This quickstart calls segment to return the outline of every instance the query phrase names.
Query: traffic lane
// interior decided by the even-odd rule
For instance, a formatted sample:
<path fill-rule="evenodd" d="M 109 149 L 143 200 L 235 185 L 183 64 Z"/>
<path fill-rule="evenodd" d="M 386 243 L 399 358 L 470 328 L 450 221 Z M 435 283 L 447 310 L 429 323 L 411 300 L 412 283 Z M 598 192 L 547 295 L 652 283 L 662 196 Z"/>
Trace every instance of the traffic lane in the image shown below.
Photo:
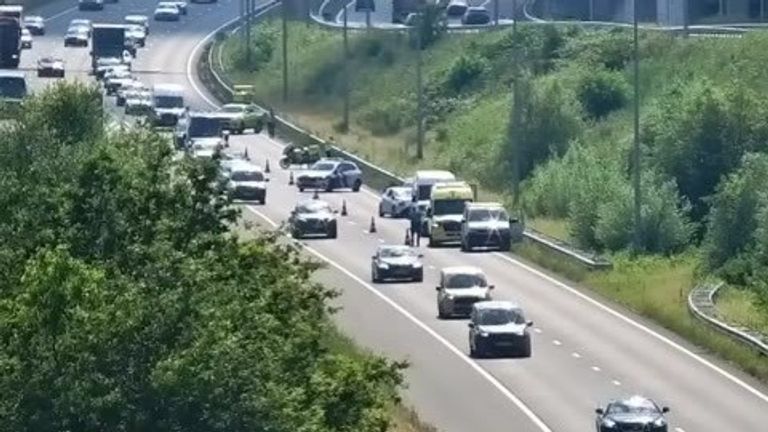
<path fill-rule="evenodd" d="M 563 290 L 535 275 L 482 253 L 466 254 L 450 249 L 433 249 L 428 251 L 428 257 L 434 258 L 446 253 L 453 256 L 446 264 L 453 265 L 458 261 L 486 268 L 490 278 L 500 285 L 500 281 L 514 281 L 514 286 L 500 286 L 496 293 L 504 293 L 521 302 L 534 320 L 545 324 L 549 343 L 559 342 L 564 349 L 576 348 L 570 354 L 574 360 L 585 359 L 596 364 L 584 365 L 581 373 L 590 376 L 593 383 L 585 388 L 605 388 L 606 382 L 617 387 L 607 392 L 590 392 L 592 396 L 580 395 L 586 405 L 591 405 L 615 394 L 638 391 L 672 403 L 677 407 L 674 417 L 689 430 L 716 430 L 727 425 L 740 425 L 739 430 L 753 430 L 765 420 L 763 401 L 747 393 L 741 388 L 683 354 L 632 326 L 570 295 L 563 295 Z M 368 210 L 359 210 L 367 205 L 357 203 L 358 197 L 365 201 L 365 194 L 321 194 L 330 201 L 346 196 L 349 212 L 359 211 L 373 215 L 377 201 L 374 197 L 369 197 Z M 735 403 L 734 407 L 723 406 L 720 392 L 712 394 L 713 387 L 725 391 Z M 275 160 L 280 155 L 266 147 L 260 147 L 249 152 L 253 155 L 264 153 Z M 391 238 L 402 238 L 406 224 L 400 221 Z M 378 223 L 379 236 L 388 224 Z M 707 415 L 698 414 L 702 406 L 707 407 Z M 600 373 L 595 373 L 591 366 L 597 366 Z"/>
<path fill-rule="evenodd" d="M 344 294 L 341 299 L 344 308 L 339 316 L 342 328 L 366 346 L 374 347 L 395 358 L 405 357 L 414 365 L 408 372 L 407 398 L 425 418 L 436 423 L 441 430 L 463 432 L 470 430 L 497 431 L 508 430 L 510 424 L 517 425 L 517 431 L 541 431 L 483 376 L 473 371 L 473 367 L 463 354 L 454 352 L 381 299 L 367 281 L 370 273 L 356 267 L 351 269 L 344 261 L 345 272 L 334 272 L 342 279 L 333 280 L 331 286 L 340 288 Z M 248 205 L 244 217 L 254 213 L 265 216 L 278 225 L 285 220 L 298 199 L 311 198 L 311 194 L 299 193 L 295 186 L 288 185 L 287 176 L 276 165 L 276 160 L 272 160 L 270 166 L 275 165 L 269 180 L 266 206 Z M 349 228 L 343 218 L 339 218 L 339 240 L 302 240 L 302 243 L 318 251 L 335 262 L 347 259 L 344 254 L 367 257 L 378 242 L 374 236 L 367 240 L 358 234 L 362 234 L 361 223 Z M 253 137 L 232 136 L 230 151 L 241 154 L 244 150 L 243 142 L 254 141 Z M 254 159 L 254 163 L 265 164 L 263 159 Z M 258 135 L 255 140 L 265 140 L 264 135 Z M 255 146 L 249 146 L 249 154 L 256 150 Z M 415 286 L 403 287 L 407 290 L 419 289 Z M 356 260 L 359 264 L 365 260 Z"/>
<path fill-rule="evenodd" d="M 614 387 L 610 379 L 592 376 L 582 362 L 575 361 L 547 339 L 532 333 L 533 359 L 496 359 L 477 361 L 481 365 L 530 406 L 556 431 L 577 431 L 591 419 L 594 408 L 604 395 L 613 393 Z M 365 197 L 363 193 L 340 192 L 331 194 L 321 193 L 320 198 L 329 202 L 337 209 L 341 208 L 343 200 L 347 201 L 348 216 L 339 218 L 339 240 L 302 240 L 333 261 L 342 263 L 344 267 L 366 281 L 370 281 L 370 257 L 380 243 L 402 243 L 407 221 L 378 219 L 376 233 L 368 233 L 370 214 L 357 201 L 358 197 Z M 432 328 L 460 351 L 464 358 L 468 350 L 468 329 L 466 320 L 441 320 L 437 318 L 435 287 L 438 283 L 439 268 L 462 264 L 453 258 L 441 256 L 444 249 L 425 250 L 424 264 L 425 268 L 424 283 L 397 283 L 375 284 L 376 288 Z M 261 212 L 277 220 L 285 220 L 297 199 L 310 199 L 312 192 L 298 193 L 295 186 L 289 186 L 286 171 L 274 169 L 269 187 L 267 204 L 264 208 L 258 207 Z M 249 153 L 257 163 L 264 164 L 266 158 L 275 161 L 279 153 L 264 151 L 266 146 L 251 145 Z M 242 153 L 242 147 L 233 140 L 233 151 Z M 514 300 L 502 292 L 494 297 L 501 299 Z M 529 312 L 529 318 L 539 319 Z"/>

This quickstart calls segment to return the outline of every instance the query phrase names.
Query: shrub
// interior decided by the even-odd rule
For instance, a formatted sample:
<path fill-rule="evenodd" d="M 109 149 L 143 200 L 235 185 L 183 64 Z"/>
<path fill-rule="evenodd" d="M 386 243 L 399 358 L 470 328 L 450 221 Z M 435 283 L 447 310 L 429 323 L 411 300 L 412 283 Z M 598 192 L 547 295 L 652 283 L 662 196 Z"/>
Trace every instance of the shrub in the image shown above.
<path fill-rule="evenodd" d="M 576 91 L 578 99 L 586 115 L 594 119 L 600 119 L 604 117 L 608 114 L 624 107 L 627 101 L 627 84 L 622 73 L 603 68 L 598 70 L 590 70 L 581 74 L 581 78 Z"/>
<path fill-rule="evenodd" d="M 396 134 L 407 124 L 407 120 L 409 113 L 413 113 L 414 109 L 409 103 L 403 100 L 398 100 L 394 102 L 382 105 L 377 105 L 362 113 L 359 122 L 362 126 L 369 130 L 373 135 L 384 136 Z"/>
<path fill-rule="evenodd" d="M 620 29 L 605 31 L 581 32 L 579 36 L 567 40 L 561 52 L 561 57 L 566 60 L 576 61 L 586 65 L 599 65 L 612 70 L 622 70 L 632 57 L 633 47 L 630 33 Z"/>
<path fill-rule="evenodd" d="M 230 58 L 233 67 L 239 70 L 244 70 L 257 71 L 270 62 L 274 53 L 277 35 L 275 28 L 268 25 L 256 26 L 256 31 L 251 34 L 250 47 L 239 39 L 236 43 Z"/>
<path fill-rule="evenodd" d="M 462 54 L 452 64 L 446 72 L 442 87 L 446 93 L 450 95 L 459 93 L 477 83 L 479 79 L 488 68 L 488 61 L 479 56 L 471 54 L 470 55 Z"/>

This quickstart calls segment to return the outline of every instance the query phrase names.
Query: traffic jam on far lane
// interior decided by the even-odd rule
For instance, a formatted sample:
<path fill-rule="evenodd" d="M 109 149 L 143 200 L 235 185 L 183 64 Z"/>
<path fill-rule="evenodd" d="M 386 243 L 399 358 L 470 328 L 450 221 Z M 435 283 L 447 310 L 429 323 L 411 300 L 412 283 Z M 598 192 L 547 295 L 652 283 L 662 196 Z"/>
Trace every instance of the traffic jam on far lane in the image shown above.
<path fill-rule="evenodd" d="M 230 151 L 230 134 L 265 133 L 271 138 L 275 136 L 275 116 L 252 103 L 250 87 L 238 86 L 234 101 L 213 112 L 191 111 L 185 100 L 185 87 L 172 83 L 159 83 L 149 86 L 141 82 L 132 71 L 133 60 L 146 45 L 151 22 L 180 21 L 188 12 L 189 5 L 182 1 L 163 1 L 158 3 L 152 17 L 138 13 L 127 14 L 121 22 L 99 22 L 97 18 L 72 19 L 62 42 L 69 49 L 88 48 L 91 54 L 91 73 L 126 116 L 144 119 L 152 126 L 171 130 L 176 149 L 190 157 L 219 160 L 222 179 L 232 197 L 241 203 L 267 205 L 270 167 L 253 163 L 251 155 Z M 508 251 L 511 244 L 522 239 L 523 225 L 498 202 L 478 202 L 475 188 L 450 172 L 441 170 L 421 170 L 402 183 L 384 188 L 377 208 L 379 219 L 406 219 L 408 224 L 402 244 L 380 244 L 370 252 L 370 281 L 375 284 L 393 282 L 422 284 L 425 277 L 423 241 L 427 247 L 454 246 L 467 253 L 475 251 Z M 467 318 L 467 353 L 474 358 L 497 357 L 532 357 L 532 323 L 521 304 L 493 298 L 495 286 L 480 267 L 465 265 L 434 269 L 437 278 L 435 312 L 440 320 Z M 333 157 L 320 147 L 287 145 L 278 166 L 289 171 L 289 182 L 300 191 L 311 191 L 313 196 L 298 200 L 284 223 L 293 239 L 337 238 L 342 227 L 338 219 L 340 213 L 319 195 L 340 190 L 359 191 L 366 185 L 363 172 L 355 161 Z M 22 6 L 0 6 L 1 67 L 7 69 L 0 72 L 0 96 L 8 100 L 20 100 L 26 96 L 26 76 L 18 68 L 22 51 L 33 47 L 33 37 L 46 34 L 45 19 L 35 15 L 25 15 Z M 645 397 L 634 396 L 612 401 L 595 411 L 596 432 L 621 431 L 668 431 L 665 414 L 670 410 Z M 65 78 L 65 60 L 47 54 L 38 59 L 37 76 Z M 472 18 L 487 22 L 487 12 L 482 8 L 467 8 L 465 3 L 457 1 L 450 6 L 458 10 L 462 6 Z M 107 7 L 104 0 L 78 0 L 79 11 L 100 11 Z M 347 212 L 345 200 L 340 214 Z M 371 230 L 375 230 L 375 220 L 371 219 Z"/>

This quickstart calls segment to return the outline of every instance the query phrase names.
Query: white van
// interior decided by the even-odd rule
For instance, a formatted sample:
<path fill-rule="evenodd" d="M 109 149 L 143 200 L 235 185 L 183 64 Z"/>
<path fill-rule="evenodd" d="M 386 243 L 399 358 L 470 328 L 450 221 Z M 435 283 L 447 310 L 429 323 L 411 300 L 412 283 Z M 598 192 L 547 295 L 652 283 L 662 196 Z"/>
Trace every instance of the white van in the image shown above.
<path fill-rule="evenodd" d="M 175 126 L 180 118 L 187 111 L 183 95 L 184 93 L 184 87 L 177 84 L 154 84 L 152 93 L 154 109 L 153 124 L 157 126 Z"/>
<path fill-rule="evenodd" d="M 448 171 L 438 170 L 424 170 L 415 172 L 412 184 L 412 201 L 415 203 L 424 205 L 426 203 L 428 204 L 431 198 L 432 186 L 437 183 L 452 182 L 456 180 L 456 178 L 454 174 Z"/>

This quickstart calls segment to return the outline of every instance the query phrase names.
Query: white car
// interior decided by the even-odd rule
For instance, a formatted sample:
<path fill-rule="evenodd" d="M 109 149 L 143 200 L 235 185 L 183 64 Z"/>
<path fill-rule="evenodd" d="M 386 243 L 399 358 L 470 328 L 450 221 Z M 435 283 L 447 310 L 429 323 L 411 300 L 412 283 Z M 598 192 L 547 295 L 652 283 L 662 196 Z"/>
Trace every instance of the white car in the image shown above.
<path fill-rule="evenodd" d="M 172 4 L 167 4 L 160 3 L 154 12 L 154 17 L 155 21 L 179 21 L 181 13 L 178 7 Z"/>
<path fill-rule="evenodd" d="M 37 65 L 37 77 L 53 77 L 64 78 L 65 72 L 64 62 L 62 59 L 53 57 L 45 57 L 38 60 Z"/>
<path fill-rule="evenodd" d="M 30 31 L 26 28 L 22 28 L 21 31 L 21 45 L 22 49 L 31 49 L 32 47 L 32 36 Z"/>
<path fill-rule="evenodd" d="M 179 0 L 178 1 L 174 0 L 175 1 L 168 1 L 160 2 L 159 1 L 158 6 L 163 5 L 174 5 L 178 8 L 181 15 L 187 15 L 187 6 L 188 8 L 187 2 Z"/>
<path fill-rule="evenodd" d="M 446 9 L 446 15 L 450 17 L 460 17 L 464 15 L 469 7 L 469 6 L 466 0 L 451 0 Z"/>
<path fill-rule="evenodd" d="M 148 90 L 142 90 L 129 93 L 125 102 L 125 114 L 132 116 L 150 116 L 153 110 L 152 92 Z"/>
<path fill-rule="evenodd" d="M 31 15 L 24 16 L 22 25 L 29 30 L 31 34 L 36 35 L 45 35 L 45 21 L 41 16 Z"/>
<path fill-rule="evenodd" d="M 69 29 L 78 28 L 82 28 L 86 29 L 89 35 L 91 34 L 93 25 L 91 20 L 87 19 L 72 19 L 68 27 Z"/>
<path fill-rule="evenodd" d="M 117 91 L 116 104 L 117 106 L 121 106 L 125 105 L 126 100 L 133 97 L 140 92 L 149 90 L 146 87 L 141 81 L 134 79 L 133 81 L 124 83 Z"/>
<path fill-rule="evenodd" d="M 134 25 L 139 25 L 145 28 L 145 34 L 149 34 L 149 19 L 146 15 L 134 14 L 128 15 L 124 18 L 126 23 Z"/>
<path fill-rule="evenodd" d="M 144 27 L 139 25 L 128 25 L 125 34 L 126 40 L 131 40 L 139 47 L 143 48 L 146 44 L 146 39 L 147 35 Z"/>
<path fill-rule="evenodd" d="M 266 198 L 266 182 L 269 181 L 260 167 L 246 162 L 246 163 L 233 164 L 230 168 L 228 177 L 229 179 L 227 187 L 232 197 L 238 199 L 252 201 L 258 201 L 261 205 L 265 204 Z"/>

